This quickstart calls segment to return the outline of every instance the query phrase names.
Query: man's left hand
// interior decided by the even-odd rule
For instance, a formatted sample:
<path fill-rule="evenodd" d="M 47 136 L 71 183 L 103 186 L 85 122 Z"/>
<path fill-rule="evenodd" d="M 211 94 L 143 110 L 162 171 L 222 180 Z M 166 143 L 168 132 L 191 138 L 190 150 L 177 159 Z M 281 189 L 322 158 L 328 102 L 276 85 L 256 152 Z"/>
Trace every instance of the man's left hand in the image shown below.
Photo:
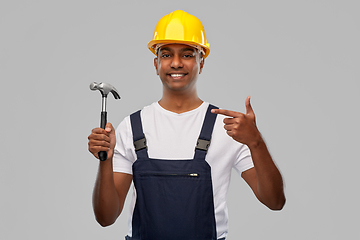
<path fill-rule="evenodd" d="M 216 114 L 220 114 L 230 117 L 224 119 L 224 127 L 227 132 L 227 134 L 235 140 L 241 143 L 248 145 L 249 147 L 256 146 L 261 139 L 261 135 L 257 128 L 256 123 L 255 115 L 250 102 L 250 96 L 248 96 L 245 102 L 246 110 L 246 114 L 238 112 L 222 109 L 212 109 L 212 113 Z"/>

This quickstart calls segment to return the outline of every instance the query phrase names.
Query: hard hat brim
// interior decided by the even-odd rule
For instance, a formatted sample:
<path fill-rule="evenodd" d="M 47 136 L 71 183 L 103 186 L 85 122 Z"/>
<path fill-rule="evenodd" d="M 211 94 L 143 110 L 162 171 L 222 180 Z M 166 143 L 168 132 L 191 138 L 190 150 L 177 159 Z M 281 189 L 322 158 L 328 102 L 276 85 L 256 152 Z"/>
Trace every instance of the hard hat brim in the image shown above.
<path fill-rule="evenodd" d="M 156 45 L 159 44 L 179 44 L 190 45 L 194 45 L 202 47 L 205 53 L 206 54 L 202 57 L 206 58 L 209 55 L 210 51 L 210 44 L 208 43 L 205 44 L 207 45 L 200 44 L 196 42 L 189 41 L 173 40 L 168 39 L 166 40 L 154 40 L 150 41 L 147 45 L 148 49 L 155 55 L 156 55 L 155 48 Z"/>

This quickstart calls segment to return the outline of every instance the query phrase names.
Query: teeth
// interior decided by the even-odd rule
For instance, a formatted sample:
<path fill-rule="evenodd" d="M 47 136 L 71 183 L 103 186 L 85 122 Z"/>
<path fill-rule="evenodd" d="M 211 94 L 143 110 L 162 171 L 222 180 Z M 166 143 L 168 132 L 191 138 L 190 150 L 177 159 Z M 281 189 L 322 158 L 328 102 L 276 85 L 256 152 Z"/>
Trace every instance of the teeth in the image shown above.
<path fill-rule="evenodd" d="M 171 77 L 182 77 L 186 74 L 171 74 Z"/>

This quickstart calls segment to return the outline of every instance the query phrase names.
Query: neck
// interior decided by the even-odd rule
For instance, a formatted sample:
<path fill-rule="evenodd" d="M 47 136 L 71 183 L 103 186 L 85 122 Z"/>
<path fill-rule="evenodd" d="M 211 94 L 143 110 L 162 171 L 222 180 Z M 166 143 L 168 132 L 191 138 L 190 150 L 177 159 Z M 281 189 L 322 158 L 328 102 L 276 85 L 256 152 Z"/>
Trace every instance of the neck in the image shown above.
<path fill-rule="evenodd" d="M 196 92 L 192 94 L 166 94 L 166 92 L 164 92 L 162 97 L 159 101 L 160 106 L 169 111 L 177 113 L 181 113 L 193 110 L 200 106 L 203 102 L 198 96 Z"/>

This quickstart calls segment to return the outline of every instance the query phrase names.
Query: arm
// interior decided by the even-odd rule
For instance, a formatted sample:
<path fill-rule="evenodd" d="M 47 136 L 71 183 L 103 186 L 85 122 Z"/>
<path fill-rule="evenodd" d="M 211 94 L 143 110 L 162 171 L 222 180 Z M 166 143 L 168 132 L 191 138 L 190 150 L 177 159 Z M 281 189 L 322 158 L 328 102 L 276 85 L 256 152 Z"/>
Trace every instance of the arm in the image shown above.
<path fill-rule="evenodd" d="M 254 168 L 250 169 L 246 171 L 241 174 L 242 178 L 246 181 L 251 188 L 258 199 L 269 208 L 273 210 L 281 210 L 285 203 L 285 196 L 283 190 L 283 183 L 281 175 L 278 169 L 274 163 L 270 155 L 264 142 L 262 141 L 258 146 L 250 148 L 251 153 L 254 164 Z"/>
<path fill-rule="evenodd" d="M 273 210 L 281 210 L 285 203 L 285 196 L 283 190 L 283 183 L 281 174 L 273 161 L 264 141 L 256 126 L 255 115 L 250 104 L 250 97 L 248 97 L 245 102 L 246 108 L 246 114 L 222 109 L 215 109 L 211 112 L 218 114 L 222 114 L 231 118 L 224 118 L 225 127 L 224 127 L 230 137 L 239 142 L 245 144 L 249 147 L 254 164 L 254 168 L 248 170 L 242 173 L 243 178 L 251 188 L 258 199 L 269 208 Z"/>
<path fill-rule="evenodd" d="M 100 128 L 93 129 L 91 134 L 89 136 L 89 151 L 98 159 L 98 152 L 103 151 L 108 151 L 108 160 L 99 162 L 99 168 L 93 192 L 93 207 L 96 219 L 102 227 L 108 226 L 114 223 L 122 211 L 126 196 L 132 181 L 132 175 L 123 173 L 113 173 L 113 164 L 112 160 L 113 156 L 116 139 L 114 129 L 110 123 L 108 123 L 105 130 Z"/>

